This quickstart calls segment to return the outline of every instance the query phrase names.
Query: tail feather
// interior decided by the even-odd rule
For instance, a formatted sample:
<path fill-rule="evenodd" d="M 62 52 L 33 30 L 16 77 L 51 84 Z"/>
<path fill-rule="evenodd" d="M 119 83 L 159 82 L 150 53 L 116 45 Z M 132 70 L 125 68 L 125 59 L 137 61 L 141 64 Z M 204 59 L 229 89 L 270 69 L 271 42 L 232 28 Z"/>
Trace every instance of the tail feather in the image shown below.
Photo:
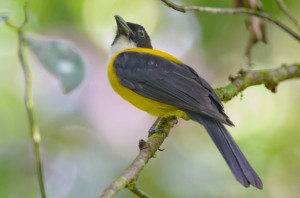
<path fill-rule="evenodd" d="M 212 118 L 205 116 L 197 114 L 197 113 L 192 112 L 188 114 L 191 119 L 200 123 L 204 126 L 221 153 L 231 170 L 236 178 L 243 186 L 247 187 L 251 185 L 257 188 L 262 189 L 263 185 L 259 177 L 253 169 L 227 130 L 222 123 Z"/>

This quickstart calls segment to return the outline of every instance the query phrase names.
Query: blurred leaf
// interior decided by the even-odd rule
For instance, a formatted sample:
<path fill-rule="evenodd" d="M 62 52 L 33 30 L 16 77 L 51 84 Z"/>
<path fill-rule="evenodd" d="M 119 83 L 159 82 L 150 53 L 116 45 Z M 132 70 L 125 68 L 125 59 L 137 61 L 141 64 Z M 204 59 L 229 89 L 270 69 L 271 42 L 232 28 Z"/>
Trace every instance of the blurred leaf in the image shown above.
<path fill-rule="evenodd" d="M 261 0 L 233 0 L 233 7 L 238 8 L 242 7 L 247 8 L 261 10 L 262 6 L 261 2 L 259 1 Z"/>
<path fill-rule="evenodd" d="M 248 2 L 244 0 L 233 0 L 233 6 L 234 8 L 247 7 L 246 3 Z"/>
<path fill-rule="evenodd" d="M 7 13 L 0 13 L 0 24 L 9 18 L 9 14 Z"/>
<path fill-rule="evenodd" d="M 30 37 L 25 38 L 31 49 L 47 70 L 60 80 L 64 88 L 64 91 L 67 93 L 71 91 L 77 87 L 84 79 L 85 71 L 84 63 L 80 55 L 76 49 L 68 43 L 64 41 L 56 40 L 46 40 Z"/>
<path fill-rule="evenodd" d="M 251 50 L 254 45 L 258 42 L 261 41 L 265 43 L 267 43 L 266 34 L 266 29 L 265 20 L 262 19 L 254 16 L 250 16 L 252 17 L 249 17 L 247 23 L 247 27 L 250 33 L 249 37 L 248 46 L 247 44 L 246 54 L 247 56 L 251 56 Z"/>
<path fill-rule="evenodd" d="M 252 54 L 251 52 L 253 47 L 260 41 L 267 43 L 266 33 L 266 29 L 265 20 L 261 18 L 254 16 L 249 16 L 246 22 L 246 25 L 249 32 L 250 33 L 248 43 L 246 49 L 246 53 L 245 53 L 248 58 L 248 64 L 252 66 Z M 257 10 L 262 11 L 262 5 L 260 1 L 258 0 L 234 0 L 232 5 L 236 8 L 244 7 L 245 8 Z"/>

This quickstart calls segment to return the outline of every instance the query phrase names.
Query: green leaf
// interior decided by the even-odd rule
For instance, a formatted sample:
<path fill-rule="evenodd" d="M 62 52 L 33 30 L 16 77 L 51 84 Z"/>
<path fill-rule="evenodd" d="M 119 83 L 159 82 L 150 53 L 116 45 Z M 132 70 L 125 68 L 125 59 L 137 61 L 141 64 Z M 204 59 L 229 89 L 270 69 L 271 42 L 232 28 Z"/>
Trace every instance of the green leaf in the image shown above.
<path fill-rule="evenodd" d="M 75 89 L 83 81 L 85 74 L 85 69 L 84 62 L 81 57 L 77 50 L 71 45 L 65 41 L 57 40 L 46 40 L 37 38 L 27 37 L 26 40 L 30 48 L 47 70 L 60 80 L 63 86 L 65 92 L 67 93 Z"/>

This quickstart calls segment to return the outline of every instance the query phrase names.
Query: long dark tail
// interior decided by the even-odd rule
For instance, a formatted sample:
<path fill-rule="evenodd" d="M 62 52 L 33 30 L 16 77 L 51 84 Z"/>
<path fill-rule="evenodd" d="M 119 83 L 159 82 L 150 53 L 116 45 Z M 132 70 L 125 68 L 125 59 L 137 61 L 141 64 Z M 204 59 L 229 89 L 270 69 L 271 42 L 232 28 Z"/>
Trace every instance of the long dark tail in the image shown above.
<path fill-rule="evenodd" d="M 187 112 L 187 113 L 191 119 L 198 122 L 204 126 L 216 145 L 236 178 L 243 186 L 247 187 L 251 185 L 262 190 L 263 186 L 262 182 L 245 157 L 223 124 L 217 121 L 212 118 L 205 116 L 192 112 Z"/>

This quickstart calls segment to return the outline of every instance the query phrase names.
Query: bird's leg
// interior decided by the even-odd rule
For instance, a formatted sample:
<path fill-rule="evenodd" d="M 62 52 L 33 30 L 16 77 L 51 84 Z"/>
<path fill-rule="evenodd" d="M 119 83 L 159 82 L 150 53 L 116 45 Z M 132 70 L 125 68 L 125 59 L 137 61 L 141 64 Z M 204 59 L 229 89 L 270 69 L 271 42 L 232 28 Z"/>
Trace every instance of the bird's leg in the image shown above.
<path fill-rule="evenodd" d="M 164 128 L 159 128 L 157 127 L 161 124 L 162 118 L 160 117 L 159 116 L 150 128 L 148 132 L 148 137 L 149 137 L 154 134 L 157 133 L 164 133 L 166 132 Z M 169 123 L 169 122 L 167 123 L 170 125 L 171 123 L 172 127 L 175 123 L 176 125 L 178 121 L 177 122 L 177 117 L 175 116 L 171 116 L 173 117 L 169 117 L 173 119 L 168 121 L 172 121 L 172 122 Z"/>
<path fill-rule="evenodd" d="M 164 132 L 164 129 L 162 128 L 157 128 L 160 123 L 161 119 L 161 117 L 158 117 L 154 123 L 152 125 L 148 131 L 148 137 L 149 137 L 154 134 L 157 133 Z"/>

